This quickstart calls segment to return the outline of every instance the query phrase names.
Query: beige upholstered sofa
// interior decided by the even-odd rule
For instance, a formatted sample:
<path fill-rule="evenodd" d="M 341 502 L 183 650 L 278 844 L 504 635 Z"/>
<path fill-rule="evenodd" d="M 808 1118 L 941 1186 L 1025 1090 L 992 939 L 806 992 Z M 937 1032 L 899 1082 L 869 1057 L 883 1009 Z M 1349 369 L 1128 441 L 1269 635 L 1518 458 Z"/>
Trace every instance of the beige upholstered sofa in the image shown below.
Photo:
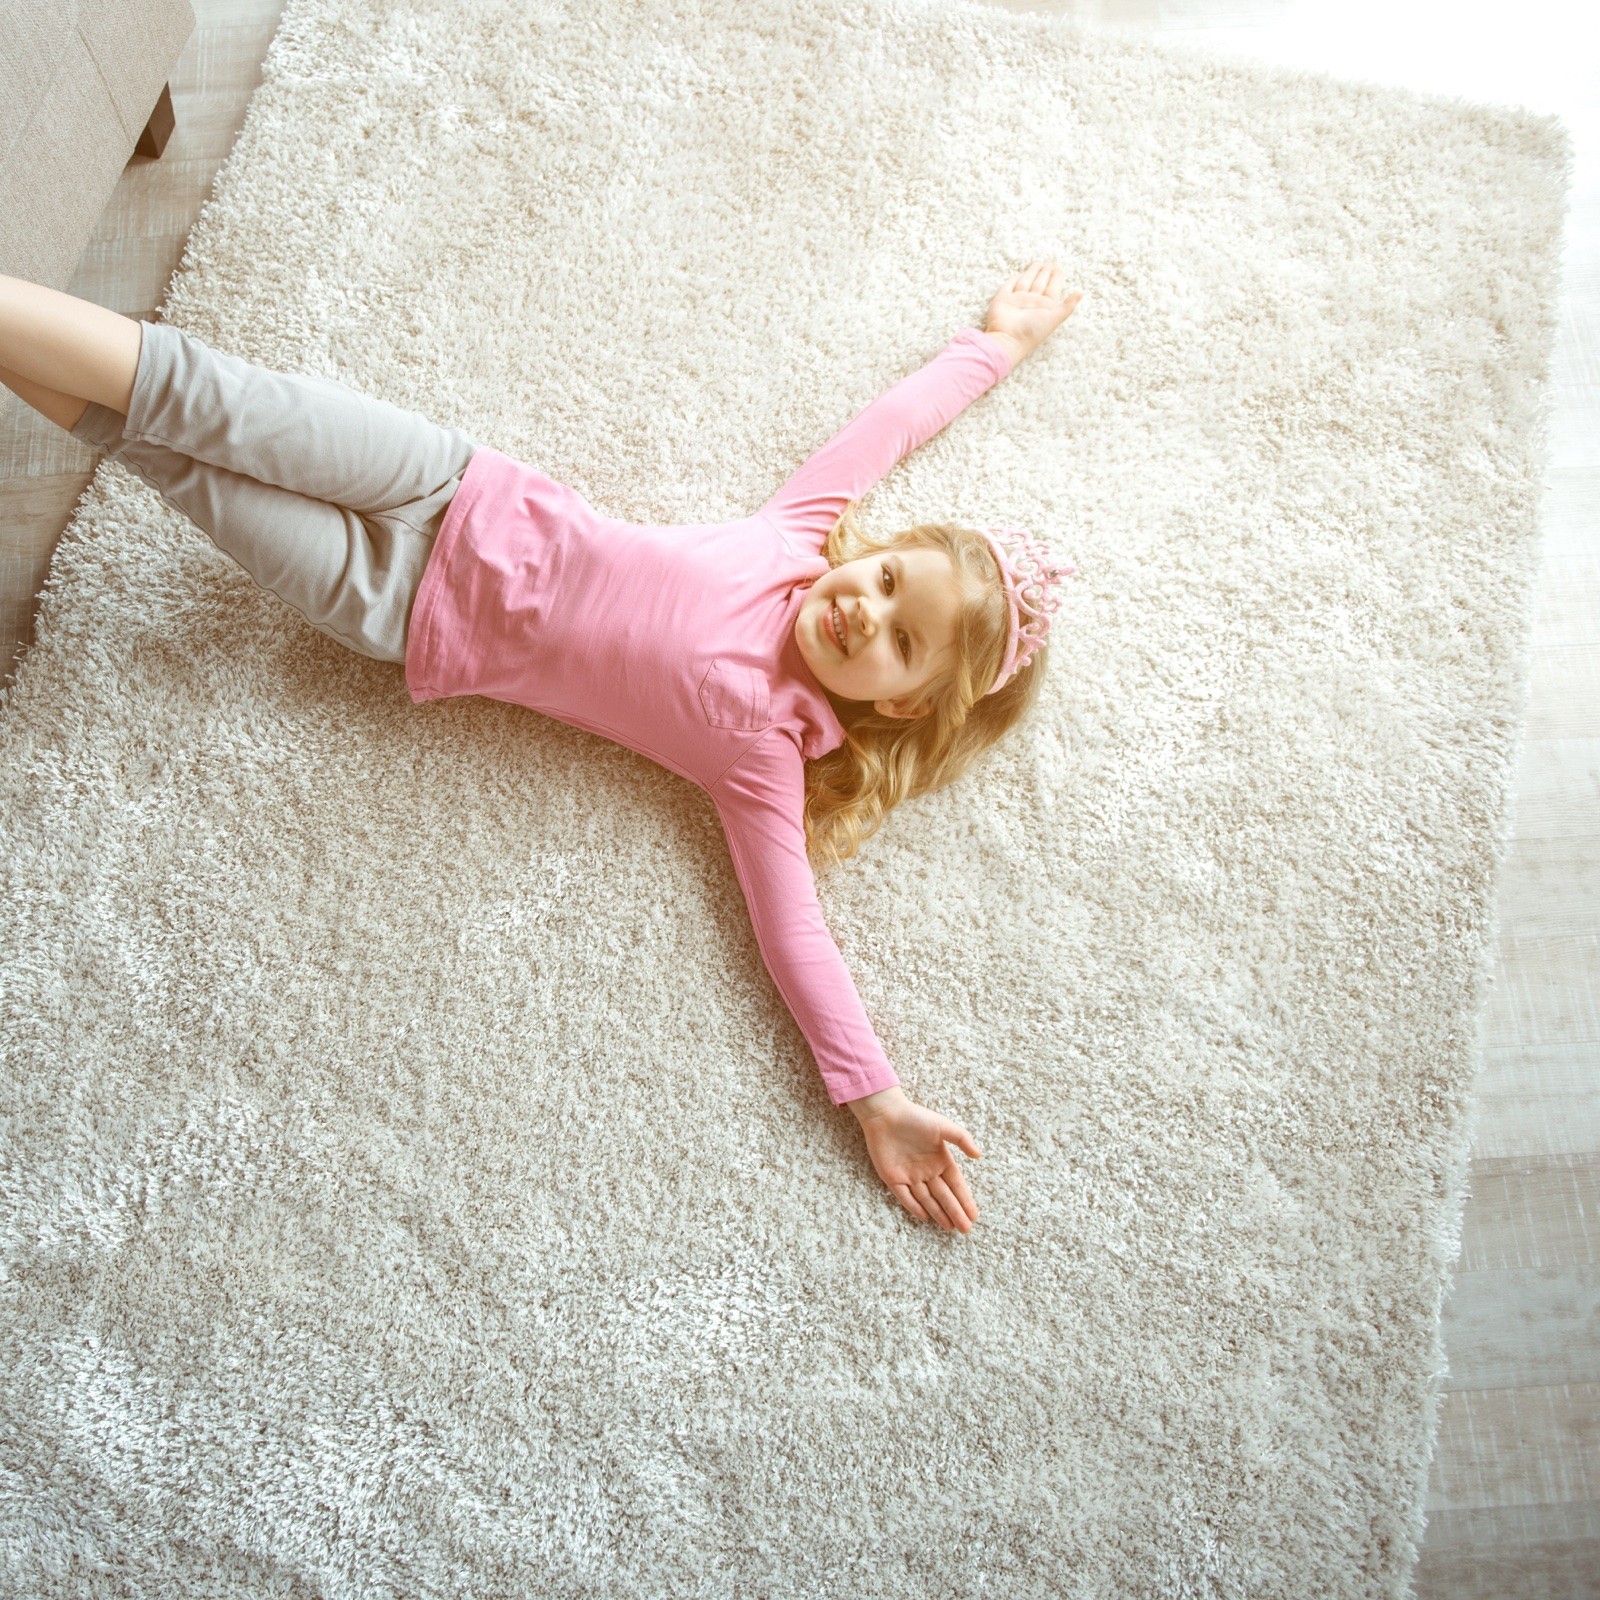
<path fill-rule="evenodd" d="M 0 0 L 0 272 L 65 289 L 125 166 L 135 151 L 158 156 L 174 123 L 167 80 L 195 24 L 189 0 Z"/>
<path fill-rule="evenodd" d="M 188 0 L 0 0 L 0 273 L 68 289 L 122 172 L 135 152 L 158 158 L 175 124 L 168 79 L 196 23 Z M 9 681 L 17 651 L 32 637 L 36 591 L 45 578 L 49 559 L 23 497 L 8 493 L 0 503 L 0 680 Z M 0 418 L 12 417 L 22 404 L 0 386 Z"/>

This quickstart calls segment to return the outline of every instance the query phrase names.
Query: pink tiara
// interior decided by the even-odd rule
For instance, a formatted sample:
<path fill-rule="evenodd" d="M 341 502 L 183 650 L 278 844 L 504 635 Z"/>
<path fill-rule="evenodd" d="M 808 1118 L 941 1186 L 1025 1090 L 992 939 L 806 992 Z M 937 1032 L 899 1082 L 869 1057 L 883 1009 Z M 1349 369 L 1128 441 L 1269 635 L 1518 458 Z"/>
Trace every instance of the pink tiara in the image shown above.
<path fill-rule="evenodd" d="M 1029 660 L 1046 639 L 1053 616 L 1062 602 L 1061 581 L 1079 569 L 1053 562 L 1046 548 L 1027 530 L 999 527 L 979 528 L 995 556 L 1005 582 L 1010 614 L 1010 627 L 1006 652 L 994 683 L 985 694 L 996 693 Z"/>

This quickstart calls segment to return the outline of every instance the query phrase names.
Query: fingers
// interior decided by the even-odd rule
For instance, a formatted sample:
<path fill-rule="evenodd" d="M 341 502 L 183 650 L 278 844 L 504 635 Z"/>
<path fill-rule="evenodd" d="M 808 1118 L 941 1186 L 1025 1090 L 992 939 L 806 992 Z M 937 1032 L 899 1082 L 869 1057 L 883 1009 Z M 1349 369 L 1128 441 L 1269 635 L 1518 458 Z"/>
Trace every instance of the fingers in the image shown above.
<path fill-rule="evenodd" d="M 978 1215 L 978 1210 L 958 1170 L 952 1168 L 952 1179 L 950 1183 L 942 1176 L 893 1186 L 893 1192 L 907 1210 L 919 1220 L 929 1220 L 946 1231 L 969 1232 Z"/>
<path fill-rule="evenodd" d="M 930 1184 L 922 1179 L 909 1184 L 894 1185 L 894 1191 L 904 1207 L 918 1220 L 929 1220 L 948 1231 L 950 1226 L 940 1205 L 930 1191 Z"/>
<path fill-rule="evenodd" d="M 948 1189 L 941 1177 L 937 1177 L 931 1180 L 914 1182 L 911 1187 L 930 1220 L 945 1231 L 950 1231 L 959 1225 L 954 1219 L 959 1215 L 962 1223 L 967 1221 L 960 1207 L 954 1205 Z"/>
<path fill-rule="evenodd" d="M 1012 292 L 1037 292 L 1037 283 L 1042 263 L 1035 262 L 1029 264 L 1012 279 L 1007 288 Z"/>
<path fill-rule="evenodd" d="M 943 1168 L 927 1179 L 919 1178 L 889 1184 L 890 1191 L 914 1218 L 933 1222 L 946 1231 L 970 1232 L 979 1214 L 963 1174 L 951 1151 L 947 1147 L 942 1155 Z M 943 1118 L 937 1129 L 937 1136 L 947 1146 L 952 1146 L 980 1160 L 983 1152 L 967 1128 Z"/>
<path fill-rule="evenodd" d="M 960 1169 L 952 1166 L 944 1176 L 944 1180 L 958 1205 L 972 1221 L 976 1221 L 978 1214 L 978 1209 Z"/>
<path fill-rule="evenodd" d="M 970 1156 L 981 1159 L 982 1153 L 976 1141 L 968 1131 L 959 1125 L 949 1123 L 943 1131 L 942 1136 L 946 1141 L 957 1146 Z"/>
<path fill-rule="evenodd" d="M 1009 287 L 1012 291 L 1038 294 L 1067 304 L 1072 310 L 1083 297 L 1081 291 L 1075 291 L 1071 296 L 1066 295 L 1064 271 L 1051 257 L 1030 262 L 1012 281 Z"/>
<path fill-rule="evenodd" d="M 970 1232 L 976 1211 L 974 1206 L 970 1216 L 966 1207 L 954 1194 L 943 1176 L 939 1176 L 930 1181 L 929 1188 L 941 1209 L 941 1225 L 964 1233 Z"/>

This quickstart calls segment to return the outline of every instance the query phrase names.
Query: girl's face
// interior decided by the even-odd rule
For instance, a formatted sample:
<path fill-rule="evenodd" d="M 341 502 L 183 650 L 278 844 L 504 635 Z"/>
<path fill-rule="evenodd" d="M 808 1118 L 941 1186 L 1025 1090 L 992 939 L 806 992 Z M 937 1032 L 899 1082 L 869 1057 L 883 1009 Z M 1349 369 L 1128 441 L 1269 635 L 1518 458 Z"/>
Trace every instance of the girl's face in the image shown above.
<path fill-rule="evenodd" d="M 824 688 L 843 699 L 872 702 L 879 713 L 900 717 L 918 716 L 927 709 L 920 694 L 947 661 L 964 597 L 949 556 L 943 550 L 909 547 L 862 557 L 833 568 L 814 583 L 795 620 L 794 635 L 806 664 Z"/>

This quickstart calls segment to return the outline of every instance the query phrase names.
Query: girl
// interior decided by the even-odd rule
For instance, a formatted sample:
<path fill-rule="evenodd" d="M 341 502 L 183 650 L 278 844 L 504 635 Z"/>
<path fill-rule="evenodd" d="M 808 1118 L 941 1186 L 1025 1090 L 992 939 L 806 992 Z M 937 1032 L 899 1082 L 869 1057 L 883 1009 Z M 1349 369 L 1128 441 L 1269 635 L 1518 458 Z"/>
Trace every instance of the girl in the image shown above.
<path fill-rule="evenodd" d="M 1027 536 L 931 522 L 873 543 L 855 525 L 853 502 L 1051 334 L 1077 308 L 1054 261 L 1037 260 L 995 295 L 982 330 L 963 327 L 926 366 L 895 384 L 822 447 L 753 515 L 727 525 L 631 525 L 600 515 L 577 492 L 465 435 L 329 380 L 280 373 L 223 353 L 170 325 L 134 320 L 51 289 L 0 275 L 0 380 L 64 430 L 114 455 L 313 626 L 362 654 L 403 664 L 412 701 L 473 693 L 515 702 L 621 742 L 706 789 L 716 805 L 766 966 L 810 1044 L 832 1100 L 857 1115 L 877 1173 L 912 1216 L 967 1233 L 979 1213 L 949 1144 L 982 1156 L 968 1130 L 910 1101 L 883 1052 L 820 913 L 807 850 L 843 861 L 899 800 L 947 785 L 1027 710 L 1037 692 L 1045 636 L 1064 575 Z"/>

